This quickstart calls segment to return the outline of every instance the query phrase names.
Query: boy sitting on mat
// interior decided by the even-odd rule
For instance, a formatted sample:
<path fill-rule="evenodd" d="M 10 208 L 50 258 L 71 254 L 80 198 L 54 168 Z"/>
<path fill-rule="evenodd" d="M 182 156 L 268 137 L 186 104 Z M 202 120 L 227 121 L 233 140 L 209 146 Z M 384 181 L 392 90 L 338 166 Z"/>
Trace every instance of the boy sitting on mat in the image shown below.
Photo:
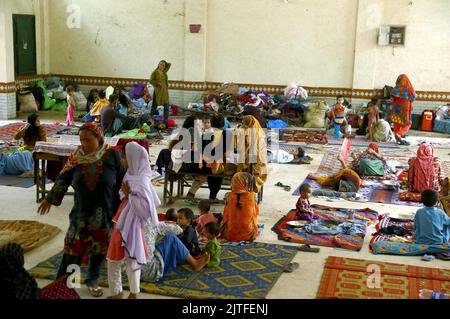
<path fill-rule="evenodd" d="M 450 218 L 439 208 L 435 207 L 439 199 L 439 195 L 437 191 L 429 189 L 422 192 L 421 195 L 422 202 L 426 207 L 419 209 L 416 213 L 414 223 L 414 243 L 424 245 L 440 245 L 449 243 L 450 237 Z M 438 254 L 438 258 L 449 260 L 450 259 L 450 255 L 448 251 L 446 254 Z"/>

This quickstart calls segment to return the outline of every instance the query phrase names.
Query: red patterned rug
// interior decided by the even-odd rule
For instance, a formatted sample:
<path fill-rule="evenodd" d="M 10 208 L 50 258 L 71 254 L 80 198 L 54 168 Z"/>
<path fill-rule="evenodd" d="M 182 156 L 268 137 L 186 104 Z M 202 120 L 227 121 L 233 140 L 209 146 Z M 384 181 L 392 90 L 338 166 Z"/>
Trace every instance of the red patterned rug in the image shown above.
<path fill-rule="evenodd" d="M 296 130 L 282 129 L 280 131 L 279 140 L 285 142 L 300 142 L 309 143 L 322 144 L 324 145 L 328 143 L 326 132 L 323 130 Z"/>
<path fill-rule="evenodd" d="M 327 259 L 323 273 L 320 286 L 316 298 L 321 299 L 418 299 L 420 289 L 428 289 L 448 293 L 450 292 L 450 270 L 446 269 L 430 268 L 383 262 L 336 257 L 332 256 Z M 379 276 L 376 276 L 376 270 L 379 270 Z"/>
<path fill-rule="evenodd" d="M 2 127 L 0 127 L 0 140 L 7 141 L 12 141 L 17 132 L 26 124 L 23 122 L 15 122 Z M 54 135 L 55 134 L 59 131 L 64 128 L 64 126 L 60 124 L 59 125 L 53 124 L 42 124 L 42 126 L 46 129 L 47 135 L 48 136 Z"/>

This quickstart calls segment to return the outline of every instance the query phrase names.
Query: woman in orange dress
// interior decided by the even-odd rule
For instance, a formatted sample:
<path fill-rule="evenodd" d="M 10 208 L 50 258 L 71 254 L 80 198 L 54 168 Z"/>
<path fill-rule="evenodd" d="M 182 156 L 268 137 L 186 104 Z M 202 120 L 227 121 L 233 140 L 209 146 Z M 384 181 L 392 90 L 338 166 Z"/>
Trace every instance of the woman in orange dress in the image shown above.
<path fill-rule="evenodd" d="M 232 191 L 228 195 L 228 196 L 224 210 L 223 219 L 222 234 L 225 239 L 230 242 L 253 241 L 258 237 L 258 225 L 257 223 L 259 211 L 255 198 L 255 193 L 248 190 L 252 188 L 252 178 L 250 174 L 243 172 L 234 174 L 231 185 Z"/>

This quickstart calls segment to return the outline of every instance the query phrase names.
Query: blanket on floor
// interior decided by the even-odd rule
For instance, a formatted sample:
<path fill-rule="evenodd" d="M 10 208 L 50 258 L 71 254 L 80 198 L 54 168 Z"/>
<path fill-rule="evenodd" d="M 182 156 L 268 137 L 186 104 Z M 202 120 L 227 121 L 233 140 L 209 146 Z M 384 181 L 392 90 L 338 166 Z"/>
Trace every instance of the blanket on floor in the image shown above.
<path fill-rule="evenodd" d="M 387 216 L 380 216 L 380 221 L 375 227 L 377 231 L 374 235 L 370 242 L 370 251 L 375 254 L 382 254 L 399 255 L 412 256 L 436 253 L 444 253 L 450 251 L 450 244 L 436 245 L 423 245 L 415 244 L 412 242 L 414 234 L 414 221 L 410 219 L 403 219 L 395 218 L 385 215 Z"/>
<path fill-rule="evenodd" d="M 410 201 L 402 201 L 398 198 L 403 191 L 398 189 L 390 190 L 383 189 L 383 180 L 396 178 L 390 174 L 383 177 L 375 176 L 363 176 L 364 183 L 358 192 L 361 202 L 372 202 L 396 205 L 417 206 L 421 206 L 421 203 Z M 318 169 L 318 172 L 325 174 L 336 174 L 341 168 L 340 163 L 336 160 L 337 156 L 337 152 L 326 152 Z M 383 151 L 383 155 L 388 163 L 390 162 L 398 166 L 407 166 L 407 162 L 410 154 L 396 150 L 392 150 L 387 152 Z M 303 183 L 307 183 L 311 185 L 314 194 L 320 193 L 317 190 L 328 190 L 328 188 L 323 187 L 315 181 L 310 179 L 305 179 L 305 181 L 294 191 L 293 196 L 300 196 L 300 188 Z M 351 167 L 351 159 L 345 162 L 348 167 Z M 334 197 L 331 193 L 329 197 Z"/>
<path fill-rule="evenodd" d="M 0 127 L 0 140 L 7 141 L 12 141 L 17 132 L 27 123 L 24 122 L 15 122 L 2 127 Z M 53 135 L 57 133 L 59 131 L 64 128 L 64 126 L 60 124 L 42 124 L 42 125 L 45 129 L 48 137 Z"/>
<path fill-rule="evenodd" d="M 370 209 L 343 209 L 317 205 L 313 205 L 312 208 L 317 216 L 319 216 L 321 220 L 325 220 L 335 224 L 341 224 L 347 222 L 358 224 L 362 226 L 364 236 L 359 234 L 351 235 L 341 233 L 337 234 L 314 234 L 306 231 L 302 228 L 292 228 L 287 223 L 296 219 L 297 210 L 293 210 L 283 217 L 274 225 L 272 229 L 278 236 L 278 240 L 314 245 L 333 247 L 337 247 L 352 250 L 360 250 L 363 246 L 366 229 L 366 227 L 373 223 L 377 220 L 378 213 Z"/>
<path fill-rule="evenodd" d="M 365 203 L 369 202 L 389 204 L 393 205 L 412 206 L 420 207 L 422 204 L 418 202 L 412 202 L 400 201 L 398 197 L 402 193 L 398 190 L 387 190 L 383 189 L 382 185 L 380 180 L 373 180 L 369 183 L 365 183 L 359 190 L 357 194 L 359 198 L 355 200 L 354 196 L 343 196 L 342 198 L 346 197 L 349 199 L 354 200 Z M 323 187 L 315 181 L 307 178 L 303 183 L 299 185 L 292 195 L 298 197 L 300 194 L 300 188 L 302 184 L 306 183 L 311 185 L 312 191 L 314 196 L 326 196 L 331 198 L 336 197 L 331 189 Z"/>
<path fill-rule="evenodd" d="M 327 259 L 324 269 L 319 289 L 316 298 L 369 299 L 418 299 L 420 289 L 428 289 L 449 293 L 450 269 L 429 268 L 384 262 L 335 257 L 333 256 Z M 380 275 L 378 284 L 373 279 L 374 269 L 379 269 Z"/>
<path fill-rule="evenodd" d="M 216 268 L 206 268 L 198 273 L 192 273 L 188 265 L 181 265 L 167 275 L 160 281 L 156 283 L 141 281 L 141 290 L 147 293 L 170 296 L 179 298 L 200 299 L 206 298 L 211 299 L 264 299 L 282 274 L 286 266 L 290 263 L 297 253 L 296 247 L 260 243 L 254 243 L 248 246 L 226 246 L 222 252 L 220 266 Z M 54 280 L 63 254 L 61 253 L 41 263 L 29 271 L 33 277 Z M 99 284 L 104 287 L 108 287 L 107 270 L 105 266 L 101 271 Z M 82 266 L 82 278 L 86 274 L 87 266 Z M 125 279 L 123 288 L 128 289 L 128 283 Z"/>

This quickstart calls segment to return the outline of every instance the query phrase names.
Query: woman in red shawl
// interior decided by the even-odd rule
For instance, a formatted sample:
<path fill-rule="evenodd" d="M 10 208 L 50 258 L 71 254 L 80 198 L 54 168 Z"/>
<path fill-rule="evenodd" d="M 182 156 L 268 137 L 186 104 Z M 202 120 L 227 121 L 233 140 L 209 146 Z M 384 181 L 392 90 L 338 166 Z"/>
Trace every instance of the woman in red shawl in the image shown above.
<path fill-rule="evenodd" d="M 410 192 L 420 193 L 428 189 L 433 189 L 439 192 L 441 190 L 441 186 L 444 179 L 441 172 L 441 167 L 439 158 L 434 156 L 434 149 L 432 145 L 425 142 L 420 145 L 416 157 L 410 159 L 409 161 L 408 184 Z"/>
<path fill-rule="evenodd" d="M 416 97 L 416 93 L 408 77 L 404 73 L 397 78 L 396 85 L 392 93 L 393 99 L 393 107 L 391 115 L 391 120 L 394 124 L 394 131 L 397 140 L 401 142 L 401 144 L 407 144 L 407 142 L 402 139 L 407 133 L 411 127 L 412 122 L 411 121 L 412 104 Z"/>

